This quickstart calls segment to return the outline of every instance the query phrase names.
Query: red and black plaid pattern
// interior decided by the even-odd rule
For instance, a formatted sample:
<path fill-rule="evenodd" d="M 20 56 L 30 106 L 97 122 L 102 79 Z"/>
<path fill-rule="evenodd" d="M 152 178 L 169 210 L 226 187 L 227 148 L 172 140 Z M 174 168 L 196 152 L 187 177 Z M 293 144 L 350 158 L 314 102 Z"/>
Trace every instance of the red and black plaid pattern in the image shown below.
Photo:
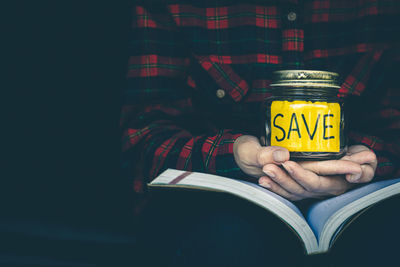
<path fill-rule="evenodd" d="M 186 4 L 172 4 L 168 6 L 168 8 L 178 26 L 189 27 L 200 27 L 208 29 L 218 29 L 216 30 L 245 26 L 254 26 L 266 28 L 278 28 L 280 21 L 279 15 L 275 6 L 261 6 L 244 4 L 240 4 L 229 6 L 218 6 L 216 7 L 211 5 L 208 7 L 198 7 Z"/>
<path fill-rule="evenodd" d="M 298 29 L 290 29 L 286 30 L 282 30 L 282 39 L 283 40 L 282 45 L 282 51 L 296 51 L 303 52 L 304 50 L 304 30 Z"/>
<path fill-rule="evenodd" d="M 128 86 L 124 93 L 124 105 L 121 120 L 123 131 L 124 170 L 129 177 L 134 177 L 134 187 L 137 192 L 143 191 L 143 185 L 168 167 L 174 168 L 213 173 L 231 177 L 245 178 L 233 159 L 232 150 L 235 139 L 242 134 L 258 135 L 263 123 L 263 101 L 270 93 L 271 73 L 276 70 L 294 68 L 317 69 L 338 72 L 343 80 L 339 95 L 348 97 L 350 144 L 365 144 L 376 152 L 379 161 L 377 175 L 383 177 L 399 176 L 400 140 L 399 83 L 396 78 L 400 61 L 399 50 L 400 33 L 396 24 L 400 11 L 400 1 L 343 1 L 277 1 L 251 1 L 196 1 L 177 0 L 136 6 L 133 11 L 131 51 L 128 74 Z M 296 16 L 287 17 L 290 12 L 294 12 Z"/>

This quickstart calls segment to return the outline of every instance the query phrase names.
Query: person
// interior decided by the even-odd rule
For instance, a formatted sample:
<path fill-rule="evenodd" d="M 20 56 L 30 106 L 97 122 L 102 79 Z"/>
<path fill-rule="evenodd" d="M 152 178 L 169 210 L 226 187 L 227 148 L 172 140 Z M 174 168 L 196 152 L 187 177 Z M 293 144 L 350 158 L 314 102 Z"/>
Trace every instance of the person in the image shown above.
<path fill-rule="evenodd" d="M 217 0 L 195 1 L 144 1 L 134 5 L 127 88 L 124 92 L 124 104 L 122 109 L 121 124 L 123 131 L 123 164 L 125 174 L 132 179 L 138 207 L 143 207 L 146 184 L 167 168 L 172 168 L 211 173 L 234 178 L 250 180 L 292 201 L 306 201 L 310 199 L 340 195 L 356 185 L 400 175 L 399 164 L 400 93 L 395 71 L 399 63 L 399 30 L 395 24 L 400 12 L 399 1 L 362 1 L 354 2 L 341 0 L 229 1 Z M 339 94 L 346 99 L 349 148 L 345 156 L 337 160 L 311 161 L 292 161 L 288 150 L 282 147 L 264 146 L 260 143 L 260 132 L 263 126 L 263 103 L 270 94 L 270 84 L 273 71 L 283 69 L 313 69 L 337 72 L 343 78 Z M 209 211 L 199 211 L 204 217 Z"/>

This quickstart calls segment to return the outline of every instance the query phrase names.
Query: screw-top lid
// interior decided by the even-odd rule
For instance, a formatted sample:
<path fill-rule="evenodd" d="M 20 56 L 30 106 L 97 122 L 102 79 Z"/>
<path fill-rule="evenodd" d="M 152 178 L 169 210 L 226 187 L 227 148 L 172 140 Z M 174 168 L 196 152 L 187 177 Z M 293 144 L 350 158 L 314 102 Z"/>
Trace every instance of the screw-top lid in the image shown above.
<path fill-rule="evenodd" d="M 340 88 L 339 81 L 339 74 L 334 72 L 323 71 L 317 70 L 283 70 L 279 71 L 275 71 L 273 74 L 273 81 L 269 86 L 276 87 L 316 87 L 320 88 L 322 87 L 334 89 Z"/>

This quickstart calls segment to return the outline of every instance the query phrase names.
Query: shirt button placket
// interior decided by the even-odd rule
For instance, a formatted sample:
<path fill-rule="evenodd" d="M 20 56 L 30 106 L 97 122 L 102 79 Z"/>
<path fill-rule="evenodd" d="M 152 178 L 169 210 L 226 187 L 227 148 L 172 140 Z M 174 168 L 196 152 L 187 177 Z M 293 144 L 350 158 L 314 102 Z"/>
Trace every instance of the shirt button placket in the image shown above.
<path fill-rule="evenodd" d="M 301 7 L 299 7 L 297 1 L 293 1 L 293 2 L 283 6 L 282 11 L 282 52 L 282 58 L 283 68 L 291 69 L 294 68 L 301 68 L 304 64 L 303 60 L 304 44 L 304 31 L 302 27 L 301 16 Z"/>

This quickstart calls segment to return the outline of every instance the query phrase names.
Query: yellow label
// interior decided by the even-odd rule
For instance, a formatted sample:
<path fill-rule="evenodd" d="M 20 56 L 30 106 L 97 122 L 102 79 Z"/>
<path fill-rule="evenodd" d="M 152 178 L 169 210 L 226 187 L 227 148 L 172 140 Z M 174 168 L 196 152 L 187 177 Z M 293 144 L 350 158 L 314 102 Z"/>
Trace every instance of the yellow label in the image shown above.
<path fill-rule="evenodd" d="M 273 101 L 271 105 L 271 146 L 281 146 L 286 148 L 290 151 L 315 152 L 340 152 L 340 105 L 337 103 L 319 102 L 303 101 Z"/>

